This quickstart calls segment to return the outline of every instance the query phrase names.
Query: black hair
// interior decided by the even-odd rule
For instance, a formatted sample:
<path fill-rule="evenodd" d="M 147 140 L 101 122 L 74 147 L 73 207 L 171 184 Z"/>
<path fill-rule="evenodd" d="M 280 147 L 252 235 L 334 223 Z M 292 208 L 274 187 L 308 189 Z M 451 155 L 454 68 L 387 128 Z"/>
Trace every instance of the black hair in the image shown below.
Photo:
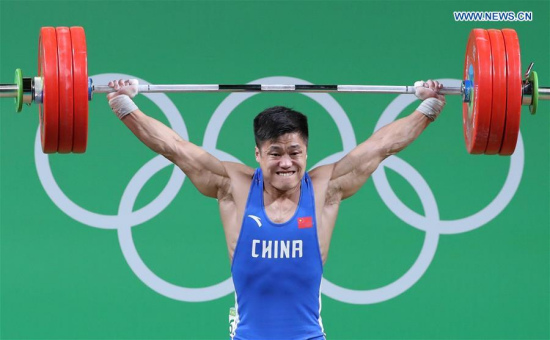
<path fill-rule="evenodd" d="M 283 106 L 274 106 L 276 107 L 267 108 L 256 116 L 254 120 L 254 133 L 256 145 L 259 149 L 262 143 L 266 141 L 274 141 L 281 136 L 288 133 L 299 133 L 307 147 L 308 141 L 308 126 L 307 117 L 303 114 Z"/>

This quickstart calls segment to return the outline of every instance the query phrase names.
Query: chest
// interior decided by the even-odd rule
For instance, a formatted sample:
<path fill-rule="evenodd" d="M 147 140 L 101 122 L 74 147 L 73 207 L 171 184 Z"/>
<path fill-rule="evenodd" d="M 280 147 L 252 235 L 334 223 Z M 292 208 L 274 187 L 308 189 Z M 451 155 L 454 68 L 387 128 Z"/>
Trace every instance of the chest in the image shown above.
<path fill-rule="evenodd" d="M 321 264 L 321 259 L 315 219 L 311 211 L 300 209 L 292 216 L 282 223 L 278 224 L 273 221 L 262 211 L 247 209 L 235 253 L 234 263 L 245 264 L 247 269 L 256 268 L 260 272 L 262 267 L 272 272 L 276 267 L 283 271 L 292 270 L 299 272 L 312 265 Z"/>
<path fill-rule="evenodd" d="M 296 202 L 289 201 L 284 203 L 277 202 L 273 202 L 265 206 L 264 210 L 267 218 L 271 221 L 277 224 L 281 224 L 286 222 L 290 220 L 296 213 L 298 206 Z"/>

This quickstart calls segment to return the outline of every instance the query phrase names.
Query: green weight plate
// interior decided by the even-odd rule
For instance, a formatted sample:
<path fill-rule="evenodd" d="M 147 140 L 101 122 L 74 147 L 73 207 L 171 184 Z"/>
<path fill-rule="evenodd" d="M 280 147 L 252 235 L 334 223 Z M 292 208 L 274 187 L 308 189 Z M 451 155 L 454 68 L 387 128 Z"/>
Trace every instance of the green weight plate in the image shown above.
<path fill-rule="evenodd" d="M 17 97 L 15 97 L 15 106 L 16 112 L 20 112 L 22 111 L 23 99 L 23 89 L 22 72 L 19 68 L 15 70 L 15 83 L 17 86 Z"/>
<path fill-rule="evenodd" d="M 538 104 L 538 76 L 536 72 L 532 70 L 529 76 L 529 80 L 532 84 L 533 93 L 532 94 L 532 102 L 530 106 L 529 107 L 531 114 L 535 115 L 537 110 Z"/>

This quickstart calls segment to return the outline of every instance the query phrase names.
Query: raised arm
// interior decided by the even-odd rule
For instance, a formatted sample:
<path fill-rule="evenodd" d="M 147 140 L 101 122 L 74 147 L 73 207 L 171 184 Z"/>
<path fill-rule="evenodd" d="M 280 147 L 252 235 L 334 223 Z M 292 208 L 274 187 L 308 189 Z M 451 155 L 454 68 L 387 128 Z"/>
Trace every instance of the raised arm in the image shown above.
<path fill-rule="evenodd" d="M 321 177 L 325 177 L 327 182 L 327 200 L 336 203 L 355 194 L 372 174 L 383 160 L 389 156 L 397 153 L 404 149 L 415 140 L 438 115 L 445 103 L 445 97 L 437 92 L 443 86 L 436 81 L 415 83 L 417 97 L 423 100 L 419 107 L 410 115 L 385 126 L 377 131 L 369 138 L 354 149 L 338 162 L 316 169 Z"/>
<path fill-rule="evenodd" d="M 162 155 L 182 169 L 201 193 L 209 197 L 220 198 L 226 193 L 230 186 L 228 173 L 222 162 L 201 148 L 192 143 L 181 138 L 176 132 L 157 120 L 148 116 L 138 109 L 132 99 L 137 93 L 137 80 L 124 81 L 120 80 L 108 84 L 118 91 L 110 93 L 107 98 L 111 107 L 115 113 L 122 121 L 135 135 L 141 141 L 153 151 Z"/>

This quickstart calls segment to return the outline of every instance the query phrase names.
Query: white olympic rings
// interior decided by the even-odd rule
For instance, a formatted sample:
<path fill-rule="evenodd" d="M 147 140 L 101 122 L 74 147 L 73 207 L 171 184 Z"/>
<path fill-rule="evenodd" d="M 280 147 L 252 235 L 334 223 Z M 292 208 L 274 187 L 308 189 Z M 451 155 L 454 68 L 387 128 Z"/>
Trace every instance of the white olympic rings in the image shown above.
<path fill-rule="evenodd" d="M 388 158 L 373 175 L 375 186 L 384 202 L 393 213 L 406 223 L 426 232 L 423 248 L 413 266 L 401 277 L 391 284 L 373 290 L 353 290 L 341 287 L 323 278 L 322 285 L 324 294 L 339 301 L 354 304 L 369 304 L 388 300 L 404 292 L 418 281 L 430 264 L 435 254 L 440 234 L 451 234 L 469 231 L 484 225 L 500 213 L 510 201 L 519 185 L 523 169 L 524 155 L 522 139 L 520 134 L 515 154 L 511 157 L 511 165 L 505 184 L 495 199 L 486 207 L 474 215 L 462 219 L 451 221 L 440 220 L 436 200 L 427 183 L 418 172 L 403 160 L 395 156 Z M 133 241 L 131 228 L 149 220 L 161 212 L 171 203 L 183 184 L 185 176 L 175 165 L 168 183 L 160 194 L 151 202 L 137 211 L 132 210 L 138 194 L 150 178 L 171 163 L 161 156 L 156 156 L 144 165 L 131 179 L 122 196 L 117 215 L 103 215 L 89 211 L 79 206 L 67 197 L 56 182 L 49 163 L 49 157 L 41 152 L 40 133 L 38 128 L 35 143 L 35 159 L 39 178 L 46 192 L 55 204 L 67 215 L 83 224 L 102 229 L 117 229 L 120 244 L 124 257 L 135 274 L 149 287 L 160 294 L 176 300 L 194 302 L 209 301 L 231 294 L 234 289 L 231 277 L 219 283 L 203 288 L 188 288 L 175 285 L 163 280 L 150 270 L 140 257 Z M 233 156 L 217 148 L 217 138 L 226 119 L 239 104 L 258 93 L 232 93 L 222 101 L 210 119 L 203 141 L 203 148 L 221 160 L 241 162 Z M 334 98 L 327 94 L 315 93 L 303 93 L 319 103 L 332 117 L 337 126 L 342 139 L 343 150 L 327 157 L 312 167 L 337 161 L 357 145 L 354 132 L 346 113 Z M 405 177 L 418 194 L 427 216 L 422 216 L 410 209 L 400 201 L 391 188 L 385 174 L 386 166 Z M 143 94 L 155 103 L 167 117 L 171 128 L 187 140 L 187 131 L 181 114 L 165 94 Z M 399 95 L 384 111 L 377 124 L 375 130 L 393 121 L 401 111 L 415 100 L 413 96 Z M 290 77 L 269 77 L 256 80 L 250 83 L 275 84 L 286 83 L 311 84 L 303 80 Z M 137 77 L 123 74 L 100 74 L 93 77 L 95 82 L 102 83 L 115 79 L 128 79 Z M 460 80 L 440 79 L 444 83 L 454 87 Z M 143 79 L 139 83 L 148 84 Z"/>

